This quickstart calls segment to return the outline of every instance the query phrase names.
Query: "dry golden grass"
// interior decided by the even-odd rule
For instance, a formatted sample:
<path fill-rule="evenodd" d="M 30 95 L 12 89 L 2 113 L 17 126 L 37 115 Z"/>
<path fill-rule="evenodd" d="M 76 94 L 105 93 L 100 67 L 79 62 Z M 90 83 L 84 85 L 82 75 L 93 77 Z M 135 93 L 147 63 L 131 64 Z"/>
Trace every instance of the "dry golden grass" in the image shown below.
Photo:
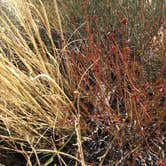
<path fill-rule="evenodd" d="M 57 139 L 63 139 L 63 137 L 71 134 L 76 129 L 78 138 L 80 153 L 83 157 L 83 153 L 81 150 L 81 142 L 79 122 L 77 117 L 72 110 L 76 112 L 74 105 L 65 92 L 63 86 L 68 87 L 68 82 L 62 73 L 62 69 L 60 69 L 61 58 L 60 54 L 65 54 L 65 49 L 59 50 L 52 40 L 59 40 L 57 39 L 53 39 L 51 33 L 51 28 L 44 5 L 40 0 L 38 2 L 42 10 L 39 11 L 32 3 L 25 0 L 14 0 L 10 2 L 11 7 L 15 14 L 11 17 L 3 10 L 1 10 L 0 19 L 1 23 L 0 40 L 0 118 L 0 139 L 5 141 L 8 145 L 3 147 L 4 149 L 9 148 L 21 153 L 27 158 L 28 165 L 32 165 L 30 157 L 33 152 L 35 154 L 38 165 L 41 164 L 38 157 L 38 153 L 49 153 L 56 154 L 63 164 L 66 162 L 59 156 L 65 155 L 76 160 L 79 160 L 72 155 L 59 152 L 52 139 L 58 133 Z M 53 28 L 59 30 L 61 39 L 64 40 L 63 32 L 57 4 L 56 0 L 54 0 L 55 14 L 54 19 L 57 23 L 57 27 Z M 44 28 L 49 39 L 48 46 L 43 40 L 40 33 L 40 27 Z M 25 152 L 24 149 L 29 148 L 30 146 L 30 150 Z M 66 89 L 67 93 L 70 93 L 70 89 Z M 74 122 L 70 122 L 73 117 Z M 49 132 L 51 136 L 47 136 Z M 19 150 L 18 146 L 23 150 Z M 13 22 L 13 16 L 15 20 Z"/>

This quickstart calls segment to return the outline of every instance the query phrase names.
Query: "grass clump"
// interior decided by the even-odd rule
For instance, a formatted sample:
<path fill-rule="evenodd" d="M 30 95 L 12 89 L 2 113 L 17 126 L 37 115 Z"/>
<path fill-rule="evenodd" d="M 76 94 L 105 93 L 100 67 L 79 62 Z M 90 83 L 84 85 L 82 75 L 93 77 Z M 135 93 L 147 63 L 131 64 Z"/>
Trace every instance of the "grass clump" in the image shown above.
<path fill-rule="evenodd" d="M 13 165 L 13 159 L 20 165 L 97 165 L 140 165 L 144 163 L 152 165 L 164 163 L 165 157 L 165 99 L 165 81 L 164 28 L 164 4 L 154 0 L 150 5 L 150 1 L 135 3 L 128 1 L 87 1 L 54 1 L 49 3 L 42 1 L 15 0 L 11 2 L 11 10 L 2 4 L 0 13 L 0 95 L 0 143 L 2 163 L 8 165 Z M 157 33 L 162 29 L 162 34 L 157 41 Z M 9 161 L 5 160 L 10 153 Z M 135 13 L 138 9 L 140 12 Z"/>
<path fill-rule="evenodd" d="M 44 17 L 32 4 L 26 1 L 13 1 L 11 5 L 13 6 L 12 9 L 16 12 L 14 14 L 17 24 L 15 24 L 10 16 L 3 10 L 1 10 L 1 25 L 2 29 L 0 41 L 1 45 L 1 68 L 1 75 L 0 73 L 1 84 L 1 140 L 6 142 L 4 147 L 2 143 L 2 148 L 6 149 L 6 148 L 23 153 L 29 163 L 31 162 L 30 157 L 32 153 L 36 155 L 36 162 L 40 163 L 36 149 L 49 149 L 58 154 L 58 148 L 54 141 L 59 140 L 58 143 L 63 145 L 73 132 L 75 116 L 73 114 L 73 109 L 74 107 L 72 102 L 65 90 L 69 86 L 64 74 L 62 74 L 63 69 L 61 64 L 62 62 L 62 55 L 64 52 L 57 48 L 56 44 L 61 37 L 53 39 L 52 31 L 45 14 Z M 42 12 L 45 12 L 44 5 Z M 45 39 L 42 38 L 44 34 Z M 35 163 L 31 163 L 32 166 Z M 56 148 L 57 150 L 52 150 Z"/>

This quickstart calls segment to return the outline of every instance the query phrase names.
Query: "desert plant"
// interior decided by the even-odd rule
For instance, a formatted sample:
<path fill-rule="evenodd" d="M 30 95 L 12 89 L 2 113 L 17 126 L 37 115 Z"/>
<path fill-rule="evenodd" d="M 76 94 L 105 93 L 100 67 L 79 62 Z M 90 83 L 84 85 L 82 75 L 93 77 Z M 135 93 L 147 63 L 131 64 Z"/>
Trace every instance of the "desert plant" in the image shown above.
<path fill-rule="evenodd" d="M 10 15 L 4 5 L 0 9 L 0 90 L 1 94 L 0 101 L 0 134 L 2 154 L 12 153 L 14 157 L 17 152 L 26 158 L 23 164 L 32 165 L 48 165 L 52 164 L 63 165 L 86 165 L 91 164 L 100 165 L 118 165 L 122 164 L 133 165 L 140 165 L 145 162 L 151 165 L 163 162 L 165 158 L 164 150 L 165 146 L 165 96 L 166 92 L 165 81 L 165 67 L 166 63 L 163 54 L 164 49 L 163 44 L 158 53 L 158 58 L 148 58 L 148 64 L 145 57 L 149 57 L 149 51 L 152 47 L 148 43 L 160 27 L 159 19 L 164 17 L 163 4 L 155 0 L 148 6 L 149 1 L 122 1 L 86 0 L 82 2 L 77 0 L 59 1 L 54 0 L 52 4 L 41 1 L 13 0 L 11 7 L 15 14 Z M 150 13 L 154 16 L 156 23 L 150 21 Z M 156 26 L 156 30 L 148 30 L 149 25 Z M 141 56 L 144 51 L 145 56 Z M 148 71 L 153 67 L 153 71 Z"/>

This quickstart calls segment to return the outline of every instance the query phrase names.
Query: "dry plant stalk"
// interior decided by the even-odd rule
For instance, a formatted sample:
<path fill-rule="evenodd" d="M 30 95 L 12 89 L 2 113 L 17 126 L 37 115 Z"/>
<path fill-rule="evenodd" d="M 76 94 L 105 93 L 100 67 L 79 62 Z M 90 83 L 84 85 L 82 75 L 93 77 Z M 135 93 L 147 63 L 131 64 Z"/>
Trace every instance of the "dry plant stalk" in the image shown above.
<path fill-rule="evenodd" d="M 53 39 L 51 32 L 51 28 L 47 16 L 46 11 L 41 1 L 39 1 L 43 9 L 40 11 L 31 3 L 25 0 L 18 1 L 14 0 L 10 2 L 16 18 L 17 24 L 15 24 L 10 16 L 3 10 L 1 10 L 0 18 L 1 22 L 0 26 L 3 31 L 0 31 L 0 91 L 1 94 L 0 99 L 0 111 L 1 129 L 3 133 L 1 131 L 0 138 L 4 140 L 4 135 L 6 142 L 15 142 L 15 144 L 23 144 L 23 149 L 30 146 L 36 157 L 36 160 L 39 166 L 40 162 L 38 157 L 38 153 L 35 148 L 47 148 L 48 144 L 54 146 L 50 137 L 46 136 L 48 132 L 54 133 L 53 129 L 61 133 L 61 130 L 74 130 L 74 126 L 70 122 L 69 117 L 71 118 L 73 114 L 69 109 L 75 109 L 72 102 L 64 91 L 63 87 L 67 82 L 62 74 L 60 70 L 60 52 L 54 43 L 54 41 L 59 39 Z M 43 27 L 48 35 L 48 41 L 51 43 L 44 43 L 43 39 L 40 32 L 40 27 Z M 61 32 L 61 36 L 64 40 L 59 13 L 56 1 L 55 2 L 55 9 Z M 17 146 L 10 146 L 10 148 L 17 151 Z M 62 125 L 62 120 L 67 124 Z M 30 159 L 28 159 L 29 164 L 30 166 Z M 42 144 L 43 141 L 47 143 Z"/>

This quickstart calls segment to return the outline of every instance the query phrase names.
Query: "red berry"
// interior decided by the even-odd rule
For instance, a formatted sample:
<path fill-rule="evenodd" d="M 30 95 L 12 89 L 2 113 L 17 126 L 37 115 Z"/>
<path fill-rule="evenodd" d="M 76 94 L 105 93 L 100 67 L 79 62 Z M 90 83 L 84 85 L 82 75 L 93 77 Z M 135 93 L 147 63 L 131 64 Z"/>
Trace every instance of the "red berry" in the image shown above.
<path fill-rule="evenodd" d="M 121 24 L 126 25 L 127 25 L 128 21 L 128 19 L 127 18 L 123 18 L 121 21 Z"/>
<path fill-rule="evenodd" d="M 95 22 L 98 18 L 98 16 L 97 15 L 93 15 L 92 18 Z"/>

